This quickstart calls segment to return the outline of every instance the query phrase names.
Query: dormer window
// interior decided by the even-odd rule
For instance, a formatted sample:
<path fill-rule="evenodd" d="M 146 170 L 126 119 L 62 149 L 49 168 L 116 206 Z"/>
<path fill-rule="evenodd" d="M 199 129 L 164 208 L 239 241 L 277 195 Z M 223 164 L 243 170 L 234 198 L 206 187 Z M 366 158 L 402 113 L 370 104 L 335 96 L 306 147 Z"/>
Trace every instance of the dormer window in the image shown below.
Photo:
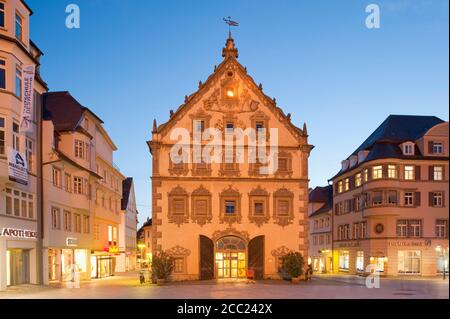
<path fill-rule="evenodd" d="M 408 155 L 409 156 L 414 155 L 414 144 L 412 143 L 405 143 L 403 146 L 403 153 L 404 155 Z"/>
<path fill-rule="evenodd" d="M 441 142 L 433 142 L 432 153 L 435 154 L 442 154 L 443 152 L 443 143 Z"/>

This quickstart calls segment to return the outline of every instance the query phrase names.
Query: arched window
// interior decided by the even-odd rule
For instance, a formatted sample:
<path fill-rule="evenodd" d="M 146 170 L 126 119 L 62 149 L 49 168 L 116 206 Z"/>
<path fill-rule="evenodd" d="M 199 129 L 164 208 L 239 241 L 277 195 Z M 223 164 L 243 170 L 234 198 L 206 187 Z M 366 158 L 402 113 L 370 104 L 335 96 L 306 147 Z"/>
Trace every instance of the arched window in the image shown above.
<path fill-rule="evenodd" d="M 246 245 L 244 241 L 241 238 L 233 236 L 229 236 L 221 238 L 217 242 L 217 249 L 220 250 L 244 250 L 246 249 Z"/>

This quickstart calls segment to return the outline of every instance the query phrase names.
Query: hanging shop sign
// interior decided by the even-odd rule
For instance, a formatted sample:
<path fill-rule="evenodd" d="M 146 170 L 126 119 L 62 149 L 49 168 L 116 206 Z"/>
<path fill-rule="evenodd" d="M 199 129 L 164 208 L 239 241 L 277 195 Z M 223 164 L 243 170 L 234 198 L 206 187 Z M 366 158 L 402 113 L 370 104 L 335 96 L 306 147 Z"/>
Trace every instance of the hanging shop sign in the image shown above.
<path fill-rule="evenodd" d="M 22 229 L 10 228 L 4 227 L 1 232 L 1 236 L 7 237 L 24 238 L 30 238 L 34 239 L 37 238 L 37 232 L 35 231 Z"/>
<path fill-rule="evenodd" d="M 23 92 L 22 107 L 20 128 L 21 132 L 33 132 L 33 126 L 32 126 L 34 114 L 33 102 L 34 88 L 33 89 L 35 74 L 35 65 L 28 65 L 23 67 L 22 71 L 23 75 Z"/>
<path fill-rule="evenodd" d="M 8 174 L 10 180 L 24 185 L 28 185 L 28 171 L 27 162 L 25 156 L 12 148 L 8 148 Z"/>

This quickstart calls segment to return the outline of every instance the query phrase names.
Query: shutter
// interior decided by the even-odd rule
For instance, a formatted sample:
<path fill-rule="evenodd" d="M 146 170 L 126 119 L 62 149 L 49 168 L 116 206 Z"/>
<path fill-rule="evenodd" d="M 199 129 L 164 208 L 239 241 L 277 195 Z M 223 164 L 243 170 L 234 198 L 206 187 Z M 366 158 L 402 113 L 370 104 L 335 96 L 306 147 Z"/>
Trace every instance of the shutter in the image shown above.
<path fill-rule="evenodd" d="M 434 166 L 429 166 L 429 180 L 432 181 L 434 180 Z"/>
<path fill-rule="evenodd" d="M 387 165 L 383 165 L 382 168 L 382 178 L 388 178 L 388 165 L 386 164 Z"/>
<path fill-rule="evenodd" d="M 414 197 L 414 202 L 415 206 L 420 206 L 421 204 L 421 192 L 415 192 Z"/>
<path fill-rule="evenodd" d="M 445 181 L 446 180 L 445 169 L 445 165 L 442 165 L 442 180 Z"/>
<path fill-rule="evenodd" d="M 418 181 L 421 179 L 421 167 L 422 166 L 418 165 L 416 166 L 415 167 L 415 180 Z"/>
<path fill-rule="evenodd" d="M 433 205 L 434 194 L 433 192 L 429 192 L 429 206 L 432 207 Z"/>
<path fill-rule="evenodd" d="M 429 141 L 428 144 L 428 153 L 431 154 L 433 153 L 433 141 Z"/>
<path fill-rule="evenodd" d="M 445 200 L 446 196 L 445 198 L 446 194 L 445 191 L 442 191 L 442 205 L 444 208 L 446 204 L 444 203 L 446 203 Z"/>

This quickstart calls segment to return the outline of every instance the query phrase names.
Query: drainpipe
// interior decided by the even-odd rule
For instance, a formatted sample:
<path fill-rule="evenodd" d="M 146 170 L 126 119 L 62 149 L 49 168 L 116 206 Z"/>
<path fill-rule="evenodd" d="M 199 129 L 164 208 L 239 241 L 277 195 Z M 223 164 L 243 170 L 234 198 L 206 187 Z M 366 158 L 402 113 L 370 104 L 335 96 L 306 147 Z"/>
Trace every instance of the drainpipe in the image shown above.
<path fill-rule="evenodd" d="M 38 111 L 38 121 L 37 126 L 38 134 L 37 152 L 38 161 L 37 166 L 38 172 L 38 191 L 39 211 L 37 215 L 37 221 L 38 235 L 36 251 L 37 279 L 37 284 L 43 284 L 44 273 L 43 260 L 43 251 L 44 225 L 43 220 L 44 212 L 44 205 L 43 176 L 43 168 L 42 164 L 43 162 L 42 147 L 43 137 L 42 120 L 43 96 L 39 96 Z"/>

